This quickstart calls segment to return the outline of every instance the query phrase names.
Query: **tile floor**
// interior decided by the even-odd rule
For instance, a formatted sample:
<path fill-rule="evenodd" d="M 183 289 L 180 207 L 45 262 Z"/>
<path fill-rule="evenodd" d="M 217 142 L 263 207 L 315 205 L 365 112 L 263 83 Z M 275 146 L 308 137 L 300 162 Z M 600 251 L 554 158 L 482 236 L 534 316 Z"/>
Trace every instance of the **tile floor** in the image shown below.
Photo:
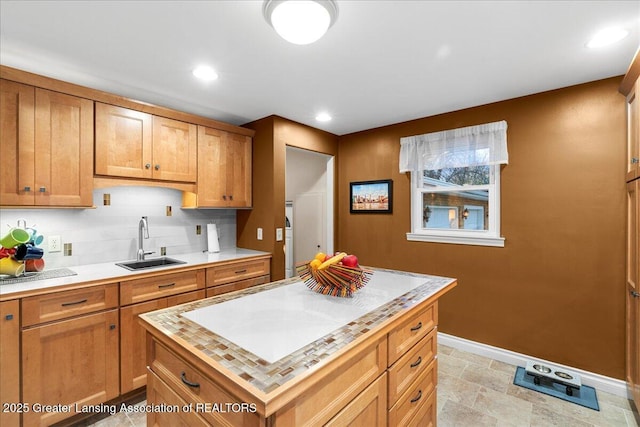
<path fill-rule="evenodd" d="M 516 367 L 505 363 L 440 345 L 439 348 L 438 427 L 524 426 L 599 427 L 638 427 L 640 418 L 629 400 L 597 390 L 600 411 L 596 411 L 514 385 L 513 380 Z M 94 423 L 91 427 L 144 427 L 146 417 L 142 414 L 128 414 L 120 413 Z"/>

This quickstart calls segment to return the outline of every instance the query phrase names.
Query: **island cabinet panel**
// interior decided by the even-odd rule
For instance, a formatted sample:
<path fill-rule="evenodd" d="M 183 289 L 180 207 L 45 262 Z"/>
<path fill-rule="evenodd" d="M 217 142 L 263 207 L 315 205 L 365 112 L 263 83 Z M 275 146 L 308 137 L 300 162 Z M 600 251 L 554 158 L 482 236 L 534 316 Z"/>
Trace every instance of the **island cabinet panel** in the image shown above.
<path fill-rule="evenodd" d="M 37 412 L 33 411 L 23 414 L 23 422 L 24 426 L 50 425 L 75 414 L 77 407 L 81 409 L 83 405 L 96 405 L 117 397 L 119 393 L 119 357 L 118 310 L 114 309 L 32 327 L 22 331 L 22 401 L 33 404 L 52 405 L 52 409 L 62 405 L 69 410 L 57 409 Z"/>
<path fill-rule="evenodd" d="M 389 426 L 404 426 L 409 425 L 412 419 L 415 418 L 422 408 L 428 401 L 431 394 L 433 394 L 437 383 L 437 360 L 433 359 L 421 374 L 399 398 L 397 402 L 389 409 Z"/>
<path fill-rule="evenodd" d="M 437 302 L 436 302 L 410 317 L 394 330 L 389 333 L 389 355 L 388 359 L 390 365 L 394 363 L 404 354 L 419 341 L 427 335 L 437 324 Z"/>
<path fill-rule="evenodd" d="M 241 404 L 242 402 L 213 381 L 192 365 L 161 344 L 154 341 L 151 345 L 150 355 L 151 361 L 150 366 L 151 374 L 155 376 L 154 383 L 148 385 L 148 402 L 155 404 L 166 402 L 153 400 L 153 392 L 149 391 L 160 381 L 162 385 L 167 385 L 182 399 L 187 402 L 193 403 L 193 412 L 199 413 L 211 425 L 232 427 L 237 426 L 256 427 L 261 425 L 259 414 L 245 410 L 233 410 L 225 405 Z M 247 405 L 251 402 L 243 402 Z M 214 409 L 213 404 L 217 405 Z"/>
<path fill-rule="evenodd" d="M 368 387 L 326 424 L 327 427 L 382 427 L 387 425 L 387 408 L 386 404 L 387 384 L 387 376 L 386 373 L 381 376 Z"/>
<path fill-rule="evenodd" d="M 124 306 L 129 304 L 141 302 L 168 296 L 180 294 L 205 288 L 205 274 L 204 269 L 198 270 L 158 275 L 139 279 L 135 279 L 121 282 L 120 287 L 120 304 Z"/>
<path fill-rule="evenodd" d="M 429 334 L 413 347 L 394 364 L 389 369 L 389 392 L 388 399 L 390 408 L 394 404 L 403 393 L 407 390 L 417 377 L 425 371 L 435 356 L 437 351 L 436 336 L 437 336 L 435 327 Z"/>
<path fill-rule="evenodd" d="M 320 380 L 293 399 L 291 403 L 275 414 L 275 427 L 293 427 L 305 425 L 323 425 L 329 421 L 360 394 L 364 389 L 386 371 L 386 339 L 382 339 L 375 344 L 350 357 L 344 356 L 339 365 L 335 367 L 324 375 Z"/>
<path fill-rule="evenodd" d="M 0 303 L 0 403 L 5 404 L 18 404 L 21 402 L 20 395 L 20 319 L 19 300 L 13 300 Z M 20 426 L 20 411 L 16 410 L 5 410 L 4 406 L 0 411 L 0 426 Z"/>

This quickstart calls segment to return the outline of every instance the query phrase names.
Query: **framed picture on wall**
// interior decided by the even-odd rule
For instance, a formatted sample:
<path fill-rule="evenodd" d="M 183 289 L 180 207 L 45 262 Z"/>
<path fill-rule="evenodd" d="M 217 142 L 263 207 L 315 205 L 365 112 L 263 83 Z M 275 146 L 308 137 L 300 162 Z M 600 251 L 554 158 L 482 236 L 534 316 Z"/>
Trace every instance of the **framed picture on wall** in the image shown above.
<path fill-rule="evenodd" d="M 392 213 L 393 191 L 393 181 L 390 179 L 386 180 L 364 181 L 350 183 L 350 213 Z"/>

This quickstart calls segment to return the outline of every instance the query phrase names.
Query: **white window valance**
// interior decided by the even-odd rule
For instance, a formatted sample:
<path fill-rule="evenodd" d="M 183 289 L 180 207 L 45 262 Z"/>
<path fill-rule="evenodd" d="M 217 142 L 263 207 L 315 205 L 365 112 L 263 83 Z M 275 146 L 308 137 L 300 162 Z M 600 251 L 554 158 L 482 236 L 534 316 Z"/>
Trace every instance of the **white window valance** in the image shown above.
<path fill-rule="evenodd" d="M 401 138 L 400 159 L 400 172 L 418 172 L 424 170 L 436 170 L 446 168 L 504 164 L 508 164 L 507 140 L 506 136 L 507 124 L 506 120 L 485 124 Z"/>

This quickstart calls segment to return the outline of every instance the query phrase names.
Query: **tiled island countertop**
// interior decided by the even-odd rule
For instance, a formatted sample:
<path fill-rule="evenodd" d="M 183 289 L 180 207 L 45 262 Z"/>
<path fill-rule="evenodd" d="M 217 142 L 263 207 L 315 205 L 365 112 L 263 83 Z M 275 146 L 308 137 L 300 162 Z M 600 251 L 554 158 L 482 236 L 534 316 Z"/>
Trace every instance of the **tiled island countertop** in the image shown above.
<path fill-rule="evenodd" d="M 368 284 L 351 298 L 341 298 L 318 294 L 308 289 L 299 278 L 286 279 L 245 290 L 140 315 L 142 325 L 157 345 L 168 348 L 180 357 L 181 362 L 192 363 L 198 367 L 198 372 L 241 401 L 256 403 L 257 412 L 264 420 L 283 407 L 302 390 L 299 386 L 306 381 L 314 382 L 313 378 L 328 365 L 335 364 L 337 359 L 348 354 L 351 348 L 361 347 L 364 343 L 384 339 L 384 369 L 387 369 L 386 346 L 386 335 L 415 312 L 431 305 L 435 307 L 434 328 L 437 321 L 437 300 L 456 285 L 456 280 L 451 278 L 371 268 L 373 273 Z M 155 355 L 153 350 L 147 356 L 149 366 L 153 373 Z M 223 384 L 221 378 L 227 378 L 229 383 Z"/>

